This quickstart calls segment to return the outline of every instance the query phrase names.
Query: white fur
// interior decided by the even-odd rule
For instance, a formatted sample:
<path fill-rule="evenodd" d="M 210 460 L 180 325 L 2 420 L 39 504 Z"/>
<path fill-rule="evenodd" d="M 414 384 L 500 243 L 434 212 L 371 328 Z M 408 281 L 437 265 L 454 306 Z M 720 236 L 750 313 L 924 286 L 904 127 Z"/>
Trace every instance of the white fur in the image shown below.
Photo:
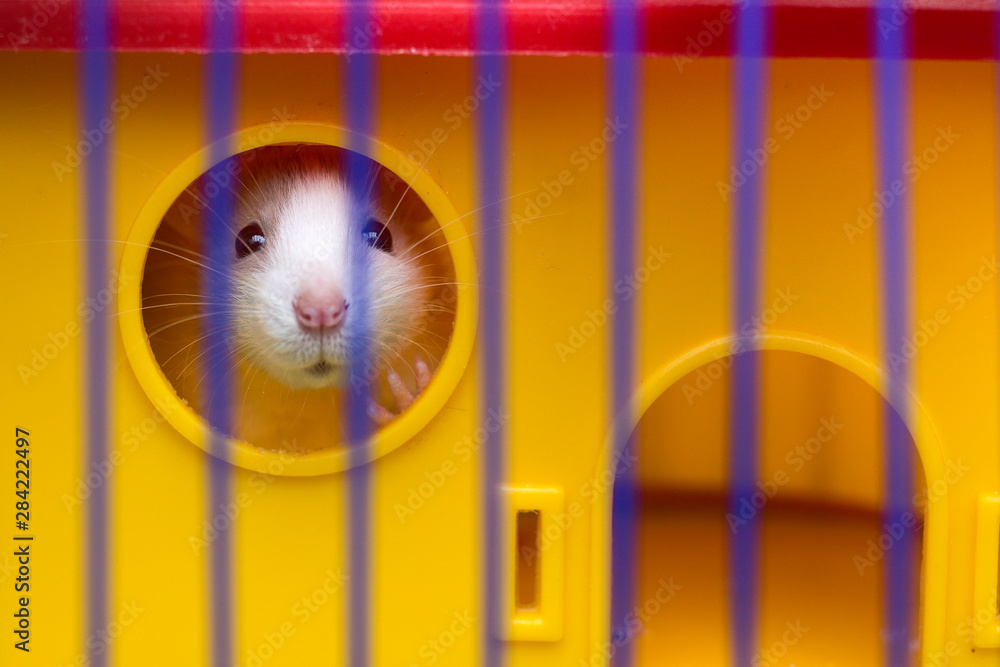
<path fill-rule="evenodd" d="M 395 246 L 392 254 L 367 246 L 362 239 L 362 228 L 371 217 L 386 224 L 386 215 L 362 193 L 352 191 L 334 166 L 302 158 L 298 164 L 265 170 L 241 181 L 252 189 L 244 193 L 233 228 L 234 235 L 254 220 L 261 225 L 267 242 L 260 251 L 234 261 L 235 337 L 237 359 L 248 355 L 248 360 L 291 388 L 320 387 L 345 383 L 349 349 L 363 340 L 364 285 L 354 285 L 361 261 L 368 279 L 370 354 L 384 357 L 419 319 L 426 300 L 423 272 L 406 243 L 406 233 L 389 223 Z M 303 331 L 296 319 L 293 302 L 303 283 L 320 275 L 338 285 L 349 306 L 344 323 L 336 329 L 319 332 Z M 308 370 L 323 360 L 333 368 L 322 376 Z"/>

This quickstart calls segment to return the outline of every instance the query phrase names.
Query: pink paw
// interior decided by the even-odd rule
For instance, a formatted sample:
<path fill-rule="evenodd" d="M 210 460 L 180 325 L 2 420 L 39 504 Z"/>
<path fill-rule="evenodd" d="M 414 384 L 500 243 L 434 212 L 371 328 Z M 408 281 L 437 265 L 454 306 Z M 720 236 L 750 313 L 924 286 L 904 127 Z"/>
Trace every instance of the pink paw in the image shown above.
<path fill-rule="evenodd" d="M 411 404 L 420 393 L 427 387 L 431 379 L 431 373 L 427 364 L 418 356 L 415 360 L 415 369 L 417 385 L 417 391 L 412 393 L 398 374 L 391 367 L 387 371 L 387 379 L 389 387 L 395 399 L 397 412 L 393 412 L 388 408 L 369 399 L 368 416 L 379 426 L 384 426 L 390 422 Z"/>

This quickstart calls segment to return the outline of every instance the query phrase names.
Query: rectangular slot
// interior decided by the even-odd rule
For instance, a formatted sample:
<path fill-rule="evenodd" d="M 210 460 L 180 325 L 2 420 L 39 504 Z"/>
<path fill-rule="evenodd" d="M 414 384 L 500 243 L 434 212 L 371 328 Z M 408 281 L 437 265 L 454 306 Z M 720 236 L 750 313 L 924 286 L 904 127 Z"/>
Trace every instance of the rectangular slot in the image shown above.
<path fill-rule="evenodd" d="M 1000 585 L 1000 497 L 989 495 L 983 495 L 979 498 L 977 518 L 977 535 L 975 549 L 974 592 L 974 607 L 972 618 L 976 619 L 973 642 L 977 648 L 1000 648 L 1000 620 L 998 620 L 998 585 Z"/>
<path fill-rule="evenodd" d="M 550 642 L 562 639 L 565 589 L 565 553 L 566 533 L 584 525 L 582 509 L 574 509 L 575 514 L 567 514 L 563 489 L 559 488 L 505 486 L 503 492 L 507 509 L 503 539 L 504 603 L 507 613 L 498 620 L 497 636 L 507 641 L 524 642 Z"/>
<path fill-rule="evenodd" d="M 537 510 L 518 510 L 516 521 L 515 588 L 515 607 L 518 612 L 536 610 L 538 605 L 540 561 L 543 556 L 539 547 L 541 512 Z"/>

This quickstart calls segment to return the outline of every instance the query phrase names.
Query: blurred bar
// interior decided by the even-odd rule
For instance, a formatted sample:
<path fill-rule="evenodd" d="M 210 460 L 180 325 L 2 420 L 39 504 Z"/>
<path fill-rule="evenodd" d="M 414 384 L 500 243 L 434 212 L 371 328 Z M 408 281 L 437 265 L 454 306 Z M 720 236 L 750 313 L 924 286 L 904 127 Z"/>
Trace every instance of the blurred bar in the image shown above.
<path fill-rule="evenodd" d="M 763 195 L 766 183 L 766 170 L 761 169 L 736 191 L 734 198 L 732 246 L 732 329 L 740 344 L 733 358 L 729 403 L 729 467 L 728 512 L 739 515 L 739 500 L 753 495 L 760 475 L 760 437 L 761 431 L 760 398 L 761 386 L 760 355 L 757 351 L 756 331 L 744 336 L 742 332 L 745 324 L 754 320 L 760 314 L 764 257 L 763 252 L 765 235 Z M 768 109 L 768 16 L 763 0 L 749 0 L 737 13 L 733 87 L 734 112 L 733 165 L 737 167 L 765 144 Z M 728 560 L 730 627 L 733 666 L 744 667 L 750 665 L 758 651 L 760 629 L 760 524 L 763 512 L 758 514 L 739 530 L 730 533 Z"/>
<path fill-rule="evenodd" d="M 372 601 L 374 566 L 372 492 L 373 465 L 365 462 L 365 453 L 370 445 L 371 423 L 366 410 L 370 390 L 367 382 L 354 382 L 355 377 L 365 378 L 370 353 L 371 299 L 366 248 L 360 243 L 349 247 L 349 266 L 352 289 L 352 315 L 362 333 L 349 349 L 349 379 L 345 392 L 347 399 L 346 423 L 347 445 L 351 451 L 351 466 L 346 473 L 347 493 L 345 512 L 348 580 L 344 635 L 347 639 L 345 664 L 355 667 L 365 667 L 373 662 Z M 345 58 L 344 96 L 347 128 L 352 132 L 347 141 L 346 176 L 350 189 L 357 192 L 369 192 L 369 180 L 373 178 L 366 156 L 374 129 L 377 74 L 375 55 L 370 51 L 351 47 L 356 32 L 364 35 L 371 19 L 372 4 L 367 0 L 350 3 L 342 36 L 348 52 Z M 364 220 L 351 220 L 351 224 L 364 225 Z"/>
<path fill-rule="evenodd" d="M 894 205 L 885 208 L 879 226 L 881 293 L 880 306 L 882 368 L 886 371 L 882 421 L 883 443 L 883 480 L 882 519 L 885 526 L 900 522 L 902 514 L 912 510 L 914 454 L 907 427 L 910 408 L 908 393 L 912 371 L 907 360 L 895 372 L 890 357 L 911 331 L 913 297 L 910 292 L 913 274 L 909 193 L 903 193 Z M 879 30 L 880 21 L 891 20 L 897 5 L 887 0 L 880 0 L 870 29 L 877 57 L 874 64 L 876 191 L 881 192 L 891 188 L 896 181 L 906 183 L 904 164 L 910 154 L 911 123 L 907 25 L 891 31 Z M 912 664 L 910 642 L 914 619 L 913 611 L 918 601 L 913 598 L 914 567 L 913 546 L 918 536 L 908 528 L 886 553 L 883 568 L 883 635 L 885 664 L 893 667 Z"/>
<path fill-rule="evenodd" d="M 618 473 L 616 462 L 637 449 L 633 433 L 639 416 L 633 413 L 632 400 L 637 391 L 636 380 L 637 307 L 634 298 L 617 300 L 617 308 L 610 317 L 607 364 L 610 382 L 607 411 L 612 450 L 611 464 L 616 472 L 612 495 L 612 575 L 610 640 L 614 667 L 628 667 L 635 664 L 636 631 L 628 626 L 627 619 L 634 607 L 638 588 L 638 465 L 628 465 Z M 639 16 L 635 0 L 613 0 L 610 19 L 611 49 L 606 75 L 608 118 L 621 119 L 623 131 L 616 141 L 609 144 L 607 233 L 607 296 L 615 299 L 615 283 L 625 276 L 635 275 L 638 235 L 640 99 Z"/>
<path fill-rule="evenodd" d="M 230 353 L 231 315 L 226 303 L 231 301 L 231 257 L 233 245 L 230 223 L 234 210 L 233 194 L 228 187 L 205 188 L 203 196 L 207 204 L 203 222 L 207 265 L 200 275 L 209 306 L 202 333 L 206 375 L 206 416 L 213 428 L 207 450 L 212 454 L 204 457 L 207 468 L 206 521 L 211 526 L 216 514 L 232 500 L 234 483 L 232 467 L 224 458 L 228 434 L 232 432 L 232 362 Z M 238 104 L 239 56 L 236 50 L 239 3 L 232 0 L 213 0 L 207 7 L 209 28 L 204 95 L 207 105 L 206 134 L 212 148 L 209 169 L 222 172 L 216 182 L 223 183 L 224 162 L 235 149 L 226 139 L 235 129 Z M 235 662 L 234 642 L 235 636 L 234 537 L 231 526 L 219 532 L 208 548 L 209 624 L 207 630 L 210 664 L 216 667 L 231 667 Z"/>
<path fill-rule="evenodd" d="M 480 271 L 479 375 L 480 379 L 478 422 L 484 424 L 492 410 L 495 414 L 506 414 L 509 366 L 508 328 L 509 310 L 505 296 L 508 292 L 509 247 L 506 198 L 509 181 L 509 169 L 506 157 L 509 150 L 507 93 L 509 77 L 506 49 L 506 4 L 500 0 L 480 0 L 475 20 L 476 52 L 472 86 L 479 80 L 498 81 L 497 92 L 482 101 L 477 132 L 477 155 L 476 206 L 480 211 L 477 230 Z M 508 473 L 507 429 L 502 424 L 496 430 L 487 430 L 480 467 L 480 596 L 480 654 L 482 667 L 502 667 L 507 661 L 505 645 L 497 634 L 506 613 L 508 592 L 503 577 L 505 559 L 513 556 L 502 552 L 506 517 L 500 494 Z"/>
<path fill-rule="evenodd" d="M 108 662 L 108 656 L 99 643 L 86 639 L 103 635 L 110 619 L 108 602 L 109 590 L 111 527 L 110 522 L 111 484 L 95 485 L 85 504 L 85 549 L 83 630 L 84 642 L 83 651 L 92 667 L 104 667 Z M 86 300 L 104 290 L 111 268 L 109 258 L 111 223 L 109 216 L 111 136 L 93 145 L 91 154 L 84 158 L 83 177 L 83 242 L 82 270 L 84 274 L 82 299 Z M 82 356 L 84 382 L 81 421 L 84 425 L 82 470 L 100 469 L 109 458 L 110 432 L 111 361 L 109 343 L 109 318 L 94 316 L 86 329 L 85 350 Z M 109 14 L 105 0 L 89 0 L 82 5 L 80 28 L 82 42 L 87 46 L 81 51 L 82 71 L 80 78 L 81 128 L 99 128 L 110 115 L 114 69 L 113 55 L 110 51 Z"/>

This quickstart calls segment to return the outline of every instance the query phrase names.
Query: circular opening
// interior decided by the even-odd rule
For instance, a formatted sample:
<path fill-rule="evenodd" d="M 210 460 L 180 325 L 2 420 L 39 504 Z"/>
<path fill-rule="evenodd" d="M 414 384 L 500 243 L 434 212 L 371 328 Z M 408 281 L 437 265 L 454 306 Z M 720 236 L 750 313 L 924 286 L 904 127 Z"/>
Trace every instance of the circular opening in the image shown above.
<path fill-rule="evenodd" d="M 372 460 L 407 441 L 437 413 L 457 384 L 470 355 L 474 324 L 474 267 L 471 246 L 458 213 L 425 171 L 390 147 L 326 125 L 302 124 L 282 127 L 280 143 L 266 143 L 276 135 L 266 128 L 251 128 L 225 140 L 227 159 L 211 166 L 208 159 L 220 146 L 208 148 L 184 162 L 149 197 L 130 233 L 120 270 L 127 276 L 142 275 L 119 294 L 120 320 L 128 356 L 146 393 L 179 431 L 203 449 L 243 467 L 273 474 L 307 475 L 329 473 Z M 364 446 L 345 446 L 348 394 L 368 400 L 373 435 Z M 368 146 L 366 156 L 347 150 L 346 146 Z M 357 364 L 359 350 L 365 350 L 365 365 Z"/>

